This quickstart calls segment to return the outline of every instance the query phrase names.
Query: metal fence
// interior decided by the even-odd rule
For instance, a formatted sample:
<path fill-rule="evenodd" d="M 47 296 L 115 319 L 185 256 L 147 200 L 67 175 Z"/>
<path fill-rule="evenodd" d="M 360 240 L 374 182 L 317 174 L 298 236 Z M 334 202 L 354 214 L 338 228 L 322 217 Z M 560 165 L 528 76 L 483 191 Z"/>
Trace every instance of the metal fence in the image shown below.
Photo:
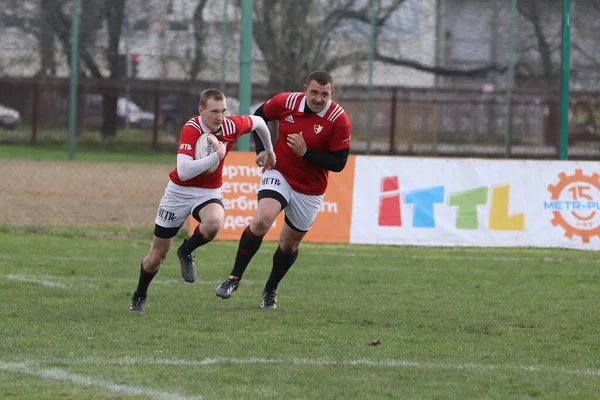
<path fill-rule="evenodd" d="M 360 86 L 339 86 L 336 92 L 336 99 L 347 111 L 353 124 L 353 154 L 364 154 L 368 151 L 375 154 L 504 157 L 506 150 L 505 140 L 507 115 L 506 92 L 489 93 L 467 90 L 378 87 L 373 92 L 373 109 L 372 130 L 367 129 L 367 115 L 364 98 L 367 88 Z M 185 81 L 106 81 L 82 80 L 78 89 L 79 97 L 77 137 L 101 140 L 100 132 L 103 121 L 102 96 L 109 91 L 118 97 L 118 123 L 115 137 L 125 143 L 130 142 L 145 146 L 172 151 L 182 125 L 196 113 L 200 90 L 214 86 L 219 82 L 198 82 L 193 85 Z M 0 79 L 0 103 L 5 97 L 19 108 L 22 118 L 21 124 L 13 129 L 0 129 L 0 143 L 25 143 L 66 142 L 68 119 L 68 81 L 64 79 L 28 78 L 24 79 Z M 511 157 L 554 158 L 558 155 L 559 97 L 541 93 L 528 92 L 514 94 L 509 149 Z M 571 153 L 574 158 L 594 159 L 600 155 L 600 148 L 596 144 L 598 136 L 596 121 L 600 115 L 596 93 L 574 93 L 571 117 Z M 254 86 L 253 91 L 253 104 L 258 104 L 273 94 L 263 86 Z M 231 112 L 236 113 L 236 98 L 229 97 Z M 228 92 L 236 92 L 237 88 L 232 84 Z"/>
<path fill-rule="evenodd" d="M 349 0 L 293 2 L 255 0 L 252 58 L 252 104 L 260 103 L 281 90 L 301 90 L 307 72 L 319 68 L 331 69 L 337 82 L 334 98 L 349 112 L 353 125 L 353 153 L 409 154 L 439 156 L 556 157 L 560 116 L 560 23 L 563 11 L 559 0 L 531 0 L 514 3 L 496 0 Z M 82 0 L 79 17 L 71 20 L 72 2 L 52 0 L 0 1 L 5 6 L 0 18 L 0 104 L 19 113 L 18 124 L 11 120 L 10 110 L 0 114 L 0 142 L 7 144 L 67 140 L 71 47 L 77 44 L 79 59 L 77 130 L 78 140 L 119 140 L 171 150 L 183 121 L 195 114 L 198 92 L 208 87 L 221 87 L 230 97 L 230 108 L 234 110 L 239 92 L 241 36 L 241 1 L 139 0 L 97 2 Z M 600 27 L 600 3 L 582 2 L 573 6 L 572 107 L 570 112 L 572 157 L 594 158 L 598 156 L 595 108 L 599 89 L 600 41 L 595 33 Z M 72 21 L 81 23 L 77 43 L 70 41 Z M 513 91 L 509 74 L 511 55 L 516 59 Z M 116 123 L 108 127 L 111 114 Z"/>

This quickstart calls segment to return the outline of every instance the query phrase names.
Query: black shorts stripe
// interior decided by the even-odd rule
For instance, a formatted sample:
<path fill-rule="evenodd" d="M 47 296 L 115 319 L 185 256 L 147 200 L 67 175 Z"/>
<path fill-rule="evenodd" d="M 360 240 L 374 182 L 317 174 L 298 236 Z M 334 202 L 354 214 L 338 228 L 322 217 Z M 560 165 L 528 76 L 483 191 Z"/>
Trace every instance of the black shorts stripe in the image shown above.
<path fill-rule="evenodd" d="M 286 208 L 288 203 L 284 196 L 279 193 L 279 192 L 269 189 L 263 189 L 258 191 L 258 200 L 261 200 L 263 198 L 271 198 L 277 200 L 281 204 L 281 208 L 282 210 Z"/>
<path fill-rule="evenodd" d="M 195 208 L 193 209 L 191 214 L 193 218 L 197 220 L 199 222 L 201 222 L 199 214 L 200 210 L 209 204 L 213 203 L 220 204 L 223 209 L 225 208 L 224 205 L 223 201 L 220 199 L 214 198 L 216 199 L 211 199 L 199 205 Z"/>
<path fill-rule="evenodd" d="M 286 215 L 285 218 L 285 223 L 289 226 L 295 231 L 299 232 L 304 233 L 308 232 L 308 230 L 303 230 L 299 229 L 293 225 Z"/>
<path fill-rule="evenodd" d="M 172 228 L 168 228 L 160 226 L 157 224 L 155 224 L 154 233 L 155 236 L 160 238 L 163 239 L 170 239 L 176 236 L 181 227 L 182 226 Z"/>

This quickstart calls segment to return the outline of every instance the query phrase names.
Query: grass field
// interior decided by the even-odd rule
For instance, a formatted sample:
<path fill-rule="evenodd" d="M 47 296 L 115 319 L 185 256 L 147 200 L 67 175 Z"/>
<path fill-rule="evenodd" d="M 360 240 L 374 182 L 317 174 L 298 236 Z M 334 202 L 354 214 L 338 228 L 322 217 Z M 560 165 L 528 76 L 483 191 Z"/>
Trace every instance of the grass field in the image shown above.
<path fill-rule="evenodd" d="M 157 150 L 152 148 L 152 132 L 148 130 L 133 129 L 119 130 L 116 137 L 102 140 L 99 131 L 86 131 L 76 140 L 75 149 L 75 159 L 80 161 L 99 162 L 160 163 L 173 163 L 175 158 L 177 146 L 177 140 L 162 134 L 158 136 Z M 31 135 L 29 128 L 25 125 L 21 131 L 8 131 L 0 129 L 0 159 L 23 160 L 53 160 L 60 161 L 68 159 L 68 133 L 66 127 L 51 129 L 42 129 L 38 136 L 37 142 L 34 146 L 28 143 Z"/>
<path fill-rule="evenodd" d="M 268 273 L 275 243 L 265 242 L 247 272 L 238 291 L 226 302 L 216 297 L 214 291 L 230 270 L 237 243 L 218 241 L 196 251 L 198 283 L 183 284 L 176 257 L 171 253 L 151 286 L 145 316 L 132 315 L 127 308 L 137 281 L 139 262 L 149 248 L 149 234 L 141 230 L 51 229 L 19 229 L 0 227 L 0 399 L 352 399 L 597 399 L 600 392 L 600 314 L 597 306 L 600 295 L 600 271 L 596 253 L 557 250 L 453 249 L 303 244 L 298 261 L 280 286 L 277 311 L 259 310 L 261 290 Z"/>

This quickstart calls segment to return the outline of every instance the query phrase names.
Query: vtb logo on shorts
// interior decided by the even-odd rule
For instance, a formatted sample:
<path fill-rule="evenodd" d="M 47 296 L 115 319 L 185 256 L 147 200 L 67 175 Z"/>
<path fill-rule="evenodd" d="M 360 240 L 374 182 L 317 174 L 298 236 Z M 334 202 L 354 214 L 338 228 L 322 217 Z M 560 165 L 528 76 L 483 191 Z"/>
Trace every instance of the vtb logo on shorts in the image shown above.
<path fill-rule="evenodd" d="M 184 143 L 180 145 L 179 149 L 182 150 L 186 150 L 190 151 L 192 150 L 192 146 L 190 144 L 186 144 Z"/>
<path fill-rule="evenodd" d="M 162 208 L 160 208 L 158 214 L 159 218 L 163 219 L 163 220 L 171 222 L 175 220 L 176 218 L 176 216 L 173 212 L 165 210 Z"/>
<path fill-rule="evenodd" d="M 272 185 L 279 186 L 281 185 L 281 181 L 280 180 L 276 178 L 271 178 L 267 177 L 262 179 L 261 183 L 266 186 L 267 185 Z"/>

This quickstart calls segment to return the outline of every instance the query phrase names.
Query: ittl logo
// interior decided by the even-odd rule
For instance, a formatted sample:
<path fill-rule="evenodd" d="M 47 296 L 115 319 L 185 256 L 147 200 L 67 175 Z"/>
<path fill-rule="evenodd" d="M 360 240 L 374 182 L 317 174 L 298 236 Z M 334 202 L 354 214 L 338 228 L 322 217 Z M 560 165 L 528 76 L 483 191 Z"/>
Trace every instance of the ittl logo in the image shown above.
<path fill-rule="evenodd" d="M 451 223 L 458 229 L 467 229 L 472 230 L 481 229 L 504 231 L 524 231 L 524 213 L 511 213 L 509 205 L 510 193 L 510 185 L 506 184 L 487 186 L 480 186 L 466 190 L 448 193 L 443 185 L 421 188 L 403 193 L 400 192 L 399 180 L 397 176 L 389 176 L 381 179 L 380 190 L 378 226 L 399 227 L 403 226 L 402 215 L 402 202 L 411 207 L 407 210 L 412 216 L 411 227 L 416 228 L 435 228 L 438 223 L 436 219 L 436 207 L 438 211 L 446 207 L 452 207 L 455 217 L 451 220 L 443 216 L 440 222 L 447 225 Z M 486 216 L 480 210 L 485 210 Z"/>

